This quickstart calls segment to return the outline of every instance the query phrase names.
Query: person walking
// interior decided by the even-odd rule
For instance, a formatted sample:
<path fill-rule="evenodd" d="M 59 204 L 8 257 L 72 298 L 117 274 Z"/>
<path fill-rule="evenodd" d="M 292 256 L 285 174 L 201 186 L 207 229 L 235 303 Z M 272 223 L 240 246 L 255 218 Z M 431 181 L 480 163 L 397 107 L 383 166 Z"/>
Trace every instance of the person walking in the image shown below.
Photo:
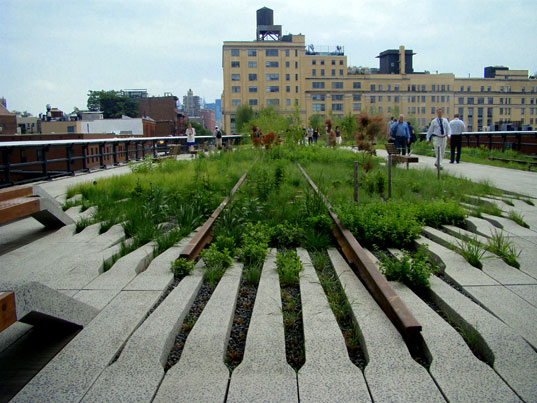
<path fill-rule="evenodd" d="M 191 123 L 188 123 L 188 126 L 185 133 L 187 137 L 187 148 L 189 152 L 190 152 L 194 151 L 195 141 L 195 129 L 193 128 Z"/>
<path fill-rule="evenodd" d="M 417 139 L 414 127 L 412 126 L 410 122 L 407 122 L 409 130 L 410 138 L 410 139 L 407 145 L 407 152 L 409 156 L 411 153 L 411 144 L 416 142 L 417 140 Z"/>
<path fill-rule="evenodd" d="M 397 122 L 392 125 L 390 129 L 390 136 L 395 139 L 395 143 L 397 150 L 398 154 L 406 155 L 406 148 L 410 141 L 410 134 L 408 124 L 404 120 L 404 114 L 400 114 Z"/>
<path fill-rule="evenodd" d="M 313 130 L 312 126 L 309 126 L 307 130 L 307 134 L 308 144 L 309 146 L 313 141 Z"/>
<path fill-rule="evenodd" d="M 313 131 L 313 139 L 314 143 L 317 143 L 319 135 L 319 132 L 317 126 Z"/>
<path fill-rule="evenodd" d="M 460 162 L 461 149 L 462 145 L 462 133 L 466 130 L 466 126 L 464 122 L 460 118 L 460 114 L 455 114 L 453 120 L 449 123 L 451 131 L 450 140 L 450 146 L 451 150 L 450 161 L 451 165 L 454 161 L 455 153 L 456 150 L 456 163 Z"/>
<path fill-rule="evenodd" d="M 451 136 L 451 131 L 449 123 L 447 119 L 442 117 L 443 112 L 441 108 L 437 108 L 437 117 L 432 120 L 429 126 L 426 138 L 426 143 L 429 144 L 432 136 L 433 140 L 433 144 L 436 156 L 436 160 L 435 164 L 438 168 L 442 169 L 442 162 L 445 152 L 446 145 L 447 141 L 447 137 Z"/>
<path fill-rule="evenodd" d="M 336 144 L 339 145 L 342 143 L 341 131 L 340 130 L 339 126 L 336 126 L 335 132 L 336 136 Z"/>
<path fill-rule="evenodd" d="M 215 126 L 214 136 L 216 140 L 215 139 L 215 144 L 218 149 L 221 149 L 222 147 L 222 133 L 218 126 Z"/>

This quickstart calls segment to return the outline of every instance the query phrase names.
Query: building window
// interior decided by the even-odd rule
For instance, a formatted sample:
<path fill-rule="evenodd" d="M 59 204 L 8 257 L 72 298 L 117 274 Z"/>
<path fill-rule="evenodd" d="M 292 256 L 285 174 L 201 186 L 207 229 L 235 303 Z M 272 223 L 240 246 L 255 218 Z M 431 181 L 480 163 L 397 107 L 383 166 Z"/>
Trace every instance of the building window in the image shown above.
<path fill-rule="evenodd" d="M 285 67 L 288 68 L 290 67 L 290 62 L 288 61 L 285 62 Z"/>
<path fill-rule="evenodd" d="M 323 82 L 312 82 L 312 88 L 315 89 L 324 89 L 325 87 L 325 83 Z"/>
<path fill-rule="evenodd" d="M 231 63 L 231 67 L 234 68 L 239 68 L 240 66 L 240 62 L 238 61 L 232 61 Z"/>
<path fill-rule="evenodd" d="M 332 95 L 332 100 L 337 101 L 343 101 L 344 96 L 341 94 L 337 94 L 339 95 Z"/>
<path fill-rule="evenodd" d="M 278 81 L 279 79 L 279 74 L 277 73 L 272 73 L 274 74 L 267 73 L 266 76 L 266 81 Z"/>
<path fill-rule="evenodd" d="M 336 74 L 336 70 L 334 69 L 331 70 L 331 75 L 334 77 Z"/>
<path fill-rule="evenodd" d="M 266 92 L 269 93 L 274 93 L 279 92 L 279 86 L 267 86 L 266 88 Z"/>
<path fill-rule="evenodd" d="M 316 69 L 312 69 L 312 76 L 316 76 Z"/>
<path fill-rule="evenodd" d="M 249 86 L 248 89 L 249 93 L 257 93 L 257 86 Z"/>
<path fill-rule="evenodd" d="M 251 81 L 257 81 L 257 74 L 248 74 L 248 80 Z"/>
<path fill-rule="evenodd" d="M 458 103 L 462 105 L 463 103 L 464 105 L 464 97 L 459 97 L 458 99 Z"/>
<path fill-rule="evenodd" d="M 257 68 L 257 62 L 255 61 L 249 61 L 248 64 L 248 68 Z"/>
<path fill-rule="evenodd" d="M 343 111 L 343 104 L 336 103 L 338 104 L 332 104 L 332 110 L 335 111 Z"/>
<path fill-rule="evenodd" d="M 361 101 L 361 94 L 354 94 L 353 97 L 353 101 Z"/>
<path fill-rule="evenodd" d="M 249 99 L 249 105 L 252 106 L 257 106 L 258 104 L 258 100 L 256 99 Z"/>
<path fill-rule="evenodd" d="M 240 56 L 240 50 L 238 49 L 231 49 L 231 55 L 232 57 L 236 57 Z"/>
<path fill-rule="evenodd" d="M 269 68 L 278 68 L 279 66 L 279 62 L 277 61 L 267 61 L 266 63 L 266 67 Z"/>
<path fill-rule="evenodd" d="M 399 103 L 400 101 L 400 97 L 398 96 L 394 96 L 394 101 L 395 103 Z"/>
<path fill-rule="evenodd" d="M 325 95 L 323 94 L 313 94 L 312 96 L 312 100 L 317 101 L 325 101 Z"/>
<path fill-rule="evenodd" d="M 232 74 L 231 77 L 232 81 L 240 81 L 240 74 Z"/>
<path fill-rule="evenodd" d="M 488 86 L 487 88 L 487 92 L 490 92 L 491 90 L 491 86 Z"/>
<path fill-rule="evenodd" d="M 356 89 L 360 89 L 361 87 L 361 82 L 353 82 L 353 88 Z"/>
<path fill-rule="evenodd" d="M 341 58 L 339 61 L 339 65 L 343 65 L 343 61 Z"/>
<path fill-rule="evenodd" d="M 344 69 L 340 69 L 339 72 L 339 76 L 343 76 L 344 75 L 343 70 Z"/>
<path fill-rule="evenodd" d="M 253 57 L 257 56 L 257 52 L 256 49 L 248 49 L 248 56 L 253 56 Z"/>
<path fill-rule="evenodd" d="M 298 81 L 298 74 L 295 74 L 295 81 Z"/>
<path fill-rule="evenodd" d="M 321 76 L 325 76 L 325 70 L 323 69 L 321 69 Z"/>
<path fill-rule="evenodd" d="M 290 93 L 290 86 L 286 86 L 286 93 Z"/>
<path fill-rule="evenodd" d="M 266 49 L 265 51 L 265 55 L 268 57 L 277 57 L 278 55 L 278 49 Z"/>
<path fill-rule="evenodd" d="M 286 99 L 286 106 L 290 106 L 291 104 L 291 99 Z"/>
<path fill-rule="evenodd" d="M 267 99 L 266 102 L 267 106 L 279 106 L 280 102 L 279 103 L 279 99 Z"/>
<path fill-rule="evenodd" d="M 353 111 L 361 111 L 361 103 L 354 103 L 353 106 Z"/>
<path fill-rule="evenodd" d="M 370 91 L 376 91 L 376 84 L 370 84 Z"/>
<path fill-rule="evenodd" d="M 312 59 L 312 65 L 316 65 L 316 60 L 314 59 Z"/>
<path fill-rule="evenodd" d="M 235 93 L 239 93 L 240 91 L 240 86 L 232 86 L 232 92 Z"/>
<path fill-rule="evenodd" d="M 241 100 L 239 99 L 232 99 L 232 106 L 240 106 L 241 104 Z"/>
<path fill-rule="evenodd" d="M 399 84 L 394 84 L 394 91 L 399 91 L 400 87 Z"/>
<path fill-rule="evenodd" d="M 285 76 L 286 81 L 290 81 L 290 74 L 287 73 Z"/>
<path fill-rule="evenodd" d="M 336 65 L 336 61 L 335 60 L 331 60 L 331 64 L 334 65 Z"/>
<path fill-rule="evenodd" d="M 480 104 L 484 104 L 484 97 L 478 97 L 477 103 Z"/>
<path fill-rule="evenodd" d="M 474 98 L 472 97 L 468 97 L 467 100 L 467 104 L 474 104 Z"/>
<path fill-rule="evenodd" d="M 289 57 L 290 53 L 289 49 L 285 49 L 285 56 L 288 57 Z"/>
<path fill-rule="evenodd" d="M 371 97 L 370 95 L 370 103 L 372 103 L 372 104 L 376 102 L 376 98 L 373 94 Z"/>
<path fill-rule="evenodd" d="M 324 112 L 325 110 L 325 104 L 314 103 L 313 105 L 312 103 L 312 111 L 315 112 Z"/>
<path fill-rule="evenodd" d="M 343 89 L 343 82 L 332 82 L 332 89 Z"/>
<path fill-rule="evenodd" d="M 324 65 L 325 64 L 325 60 L 323 60 L 325 59 L 321 60 L 321 65 Z"/>

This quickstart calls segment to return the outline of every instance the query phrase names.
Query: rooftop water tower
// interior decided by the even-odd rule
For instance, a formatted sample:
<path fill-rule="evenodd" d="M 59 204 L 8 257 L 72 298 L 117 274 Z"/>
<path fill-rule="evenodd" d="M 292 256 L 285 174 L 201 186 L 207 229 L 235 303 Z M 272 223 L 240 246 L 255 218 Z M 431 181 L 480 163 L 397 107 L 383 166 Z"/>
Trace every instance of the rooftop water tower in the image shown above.
<path fill-rule="evenodd" d="M 282 32 L 281 25 L 273 25 L 273 10 L 266 7 L 257 10 L 257 41 L 272 40 L 281 40 Z"/>

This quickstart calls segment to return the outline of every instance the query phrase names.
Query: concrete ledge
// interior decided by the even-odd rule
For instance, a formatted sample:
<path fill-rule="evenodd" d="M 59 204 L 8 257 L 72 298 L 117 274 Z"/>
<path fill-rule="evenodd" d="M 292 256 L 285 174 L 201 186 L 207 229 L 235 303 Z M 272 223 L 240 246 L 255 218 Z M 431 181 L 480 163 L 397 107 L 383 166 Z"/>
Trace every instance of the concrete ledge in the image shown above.
<path fill-rule="evenodd" d="M 295 372 L 286 361 L 285 341 L 279 278 L 276 269 L 276 250 L 270 250 L 265 260 L 248 331 L 243 360 L 239 366 L 232 373 L 228 394 L 227 402 L 252 402 L 257 401 L 290 402 L 298 402 L 297 380 Z"/>
<path fill-rule="evenodd" d="M 185 402 L 202 401 L 223 401 L 228 387 L 229 371 L 224 362 L 236 301 L 241 279 L 242 264 L 234 263 L 225 273 L 190 333 L 186 342 L 179 362 L 168 371 L 153 401 L 160 402 L 181 401 Z"/>
<path fill-rule="evenodd" d="M 344 338 L 334 315 L 329 305 L 310 258 L 306 250 L 299 248 L 297 252 L 305 270 L 300 275 L 300 289 L 301 293 L 306 362 L 298 373 L 298 380 L 300 400 L 314 402 L 329 402 L 370 401 L 370 397 L 364 377 L 360 369 L 353 364 L 349 358 Z"/>

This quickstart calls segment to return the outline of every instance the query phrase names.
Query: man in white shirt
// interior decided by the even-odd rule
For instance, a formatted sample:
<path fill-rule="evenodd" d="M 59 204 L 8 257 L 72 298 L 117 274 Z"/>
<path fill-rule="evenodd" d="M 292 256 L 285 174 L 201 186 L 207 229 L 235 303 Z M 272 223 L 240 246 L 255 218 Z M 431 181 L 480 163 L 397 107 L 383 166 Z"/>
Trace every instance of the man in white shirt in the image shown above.
<path fill-rule="evenodd" d="M 439 164 L 439 168 L 442 169 L 442 162 L 445 152 L 447 141 L 447 137 L 451 136 L 451 131 L 449 123 L 447 119 L 442 117 L 442 109 L 438 107 L 437 112 L 437 118 L 434 118 L 430 123 L 426 138 L 428 145 L 432 136 L 433 140 L 433 144 L 436 156 L 435 166 L 438 166 L 437 163 Z"/>
<path fill-rule="evenodd" d="M 466 129 L 465 123 L 461 120 L 459 114 L 455 114 L 453 119 L 450 123 L 451 132 L 450 141 L 451 154 L 450 161 L 451 165 L 454 161 L 455 152 L 456 150 L 456 163 L 460 162 L 461 149 L 462 143 L 462 134 Z"/>

